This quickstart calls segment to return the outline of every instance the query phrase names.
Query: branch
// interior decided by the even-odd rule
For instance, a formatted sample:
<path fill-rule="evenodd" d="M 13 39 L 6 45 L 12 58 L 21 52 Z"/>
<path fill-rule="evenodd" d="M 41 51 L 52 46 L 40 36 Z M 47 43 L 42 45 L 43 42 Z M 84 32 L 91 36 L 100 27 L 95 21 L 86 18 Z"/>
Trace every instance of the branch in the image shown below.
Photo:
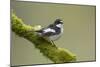
<path fill-rule="evenodd" d="M 39 49 L 42 54 L 43 52 L 43 55 L 47 57 L 55 63 L 59 63 L 70 62 L 76 61 L 76 56 L 72 53 L 66 49 L 60 48 L 59 48 L 54 44 L 53 44 L 47 40 L 42 37 L 38 36 L 39 35 L 35 32 L 33 31 L 36 31 L 38 28 L 38 26 L 33 26 L 33 27 L 29 25 L 25 25 L 21 19 L 17 17 L 14 13 L 12 13 L 11 18 L 11 25 L 12 31 L 16 33 L 18 36 L 23 37 L 31 42 L 35 45 L 35 47 Z"/>

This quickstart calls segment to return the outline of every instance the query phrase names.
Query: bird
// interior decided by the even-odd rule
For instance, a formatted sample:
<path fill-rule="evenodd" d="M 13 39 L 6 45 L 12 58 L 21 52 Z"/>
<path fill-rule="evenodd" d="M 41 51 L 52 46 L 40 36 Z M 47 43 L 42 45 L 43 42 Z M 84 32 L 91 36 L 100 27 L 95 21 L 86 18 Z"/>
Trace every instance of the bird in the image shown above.
<path fill-rule="evenodd" d="M 48 40 L 54 42 L 52 41 L 58 40 L 61 36 L 63 32 L 63 21 L 61 19 L 57 19 L 54 21 L 55 22 L 51 24 L 46 27 L 43 28 L 35 32 L 39 33 L 37 34 L 40 36 L 47 39 Z"/>

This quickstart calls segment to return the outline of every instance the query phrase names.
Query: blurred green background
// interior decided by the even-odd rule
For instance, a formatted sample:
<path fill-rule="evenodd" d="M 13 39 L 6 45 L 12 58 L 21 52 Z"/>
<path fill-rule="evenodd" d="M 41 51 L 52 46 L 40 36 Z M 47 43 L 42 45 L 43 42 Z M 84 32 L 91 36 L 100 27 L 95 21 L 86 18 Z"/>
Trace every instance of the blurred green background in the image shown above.
<path fill-rule="evenodd" d="M 24 2 L 16 1 L 11 3 L 11 9 L 15 12 L 17 16 L 23 20 L 25 24 L 32 25 L 42 25 L 43 27 L 48 25 L 54 22 L 56 20 L 54 19 L 61 18 L 64 22 L 64 32 L 62 36 L 59 40 L 55 41 L 56 45 L 59 47 L 68 49 L 72 52 L 77 55 L 77 62 L 84 61 L 94 61 L 95 59 L 95 33 L 96 13 L 96 7 L 92 5 L 93 6 L 87 5 L 81 5 L 63 4 L 46 3 L 30 2 Z M 32 43 L 27 40 L 16 35 L 15 33 L 11 32 L 11 65 L 20 65 L 37 64 L 42 64 L 53 63 L 52 61 L 42 55 L 42 53 L 40 53 L 38 49 L 36 49 Z"/>

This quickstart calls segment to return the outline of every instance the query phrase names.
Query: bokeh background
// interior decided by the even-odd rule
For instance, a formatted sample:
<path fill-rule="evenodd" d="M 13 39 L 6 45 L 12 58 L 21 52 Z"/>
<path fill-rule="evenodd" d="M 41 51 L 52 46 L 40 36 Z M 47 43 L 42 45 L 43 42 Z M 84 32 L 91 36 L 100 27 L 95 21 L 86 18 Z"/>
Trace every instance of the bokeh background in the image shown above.
<path fill-rule="evenodd" d="M 64 24 L 64 32 L 62 36 L 59 40 L 55 41 L 56 45 L 59 47 L 68 49 L 75 54 L 76 54 L 77 58 L 77 61 L 75 62 L 88 61 L 95 61 L 95 33 L 96 15 L 96 6 L 91 5 L 82 5 L 64 4 L 47 3 L 37 2 L 32 2 L 12 1 L 11 4 L 11 9 L 15 12 L 17 16 L 23 20 L 25 24 L 32 25 L 40 25 L 44 27 L 54 22 L 56 20 L 54 19 L 61 18 L 63 20 Z M 21 65 L 38 64 L 44 64 L 53 63 L 52 61 L 42 55 L 39 50 L 35 48 L 33 44 L 27 40 L 18 36 L 13 32 L 11 30 L 11 65 Z"/>

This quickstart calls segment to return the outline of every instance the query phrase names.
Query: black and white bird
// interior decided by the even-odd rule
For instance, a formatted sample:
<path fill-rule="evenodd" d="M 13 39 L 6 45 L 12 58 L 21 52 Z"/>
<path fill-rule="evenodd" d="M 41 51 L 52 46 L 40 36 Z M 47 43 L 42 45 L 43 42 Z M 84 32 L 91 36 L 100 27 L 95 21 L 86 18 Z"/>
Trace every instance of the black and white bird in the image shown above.
<path fill-rule="evenodd" d="M 48 39 L 49 40 L 54 41 L 60 38 L 63 32 L 63 21 L 60 19 L 56 19 L 53 24 L 51 24 L 48 26 L 37 31 L 36 32 L 42 37 L 44 37 Z"/>

